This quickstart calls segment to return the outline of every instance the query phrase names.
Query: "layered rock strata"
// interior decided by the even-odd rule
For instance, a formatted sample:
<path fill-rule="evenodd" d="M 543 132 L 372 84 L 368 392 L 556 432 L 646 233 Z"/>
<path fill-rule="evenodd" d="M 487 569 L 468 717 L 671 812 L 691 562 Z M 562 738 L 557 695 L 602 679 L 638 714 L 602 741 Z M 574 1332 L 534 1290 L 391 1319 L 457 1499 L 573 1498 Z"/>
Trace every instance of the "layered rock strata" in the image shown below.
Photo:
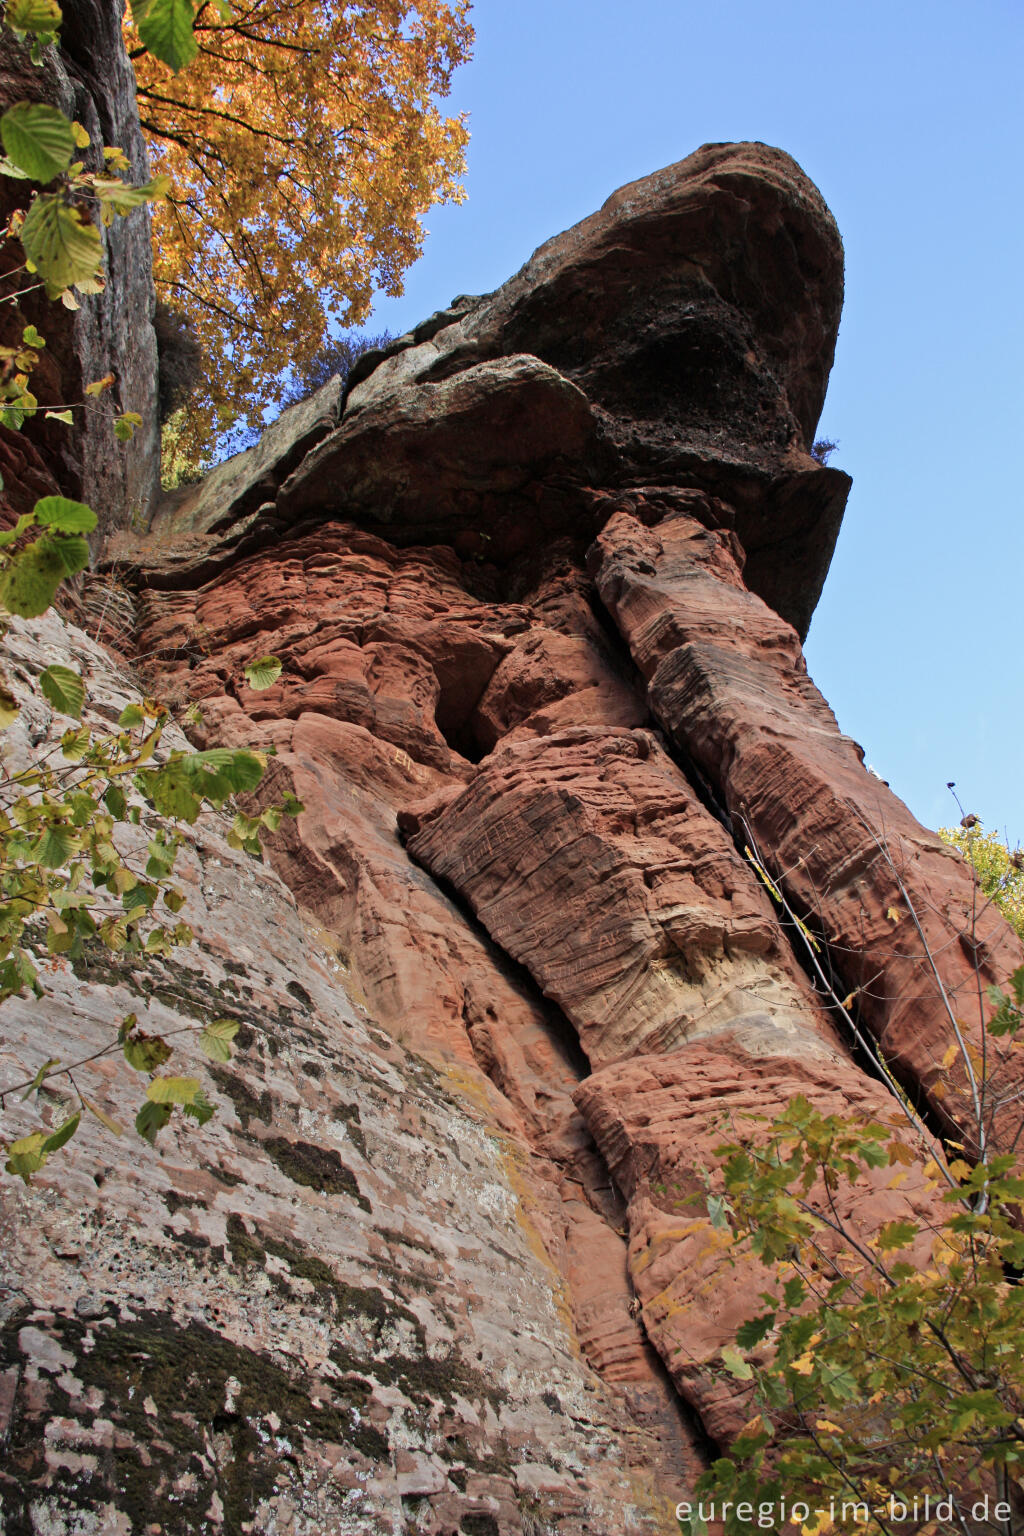
<path fill-rule="evenodd" d="M 807 677 L 799 645 L 833 542 L 847 482 L 807 453 L 828 370 L 841 291 L 841 248 L 827 209 L 790 160 L 761 146 L 715 146 L 614 196 L 600 213 L 547 245 L 496 295 L 462 300 L 358 370 L 337 424 L 295 462 L 304 423 L 283 424 L 258 463 L 242 459 L 191 500 L 161 513 L 154 538 L 131 553 L 141 574 L 139 643 L 163 689 L 201 704 L 203 741 L 275 743 L 276 767 L 312 809 L 274 856 L 299 898 L 340 936 L 375 1015 L 449 1056 L 476 1059 L 528 1117 L 536 1153 L 565 1159 L 568 1109 L 545 1102 L 537 1007 L 578 1074 L 574 1097 L 629 1209 L 631 1279 L 645 1303 L 644 1325 L 684 1396 L 721 1438 L 735 1427 L 738 1404 L 709 1367 L 760 1282 L 753 1273 L 723 1289 L 705 1236 L 668 1241 L 675 1189 L 708 1163 L 730 1105 L 772 1112 L 801 1083 L 815 1103 L 884 1115 L 894 1104 L 837 1032 L 743 845 L 780 876 L 794 909 L 826 937 L 829 973 L 907 1082 L 970 1133 L 955 1067 L 944 1066 L 957 998 L 1015 962 L 1016 941 L 991 909 L 972 926 L 968 872 L 870 776 Z M 455 896 L 539 989 L 525 1006 Z M 245 660 L 266 650 L 284 661 L 282 681 L 258 696 L 241 681 Z M 655 1074 L 665 1096 L 655 1130 L 640 1133 L 634 1084 Z M 865 1231 L 892 1214 L 892 1200 L 878 1191 L 857 1210 Z M 918 1185 L 900 1197 L 923 1209 Z"/>
<path fill-rule="evenodd" d="M 160 507 L 149 535 L 120 540 L 118 573 L 135 587 L 135 651 L 151 689 L 190 713 L 194 741 L 273 750 L 263 798 L 293 789 L 306 811 L 273 841 L 273 867 L 346 966 L 346 985 L 376 1023 L 422 1059 L 510 1151 L 501 1178 L 528 1201 L 536 1260 L 564 1278 L 564 1334 L 602 1381 L 620 1467 L 635 1458 L 680 1492 L 698 1461 L 676 1409 L 724 1444 L 745 1416 L 742 1395 L 715 1362 L 741 1322 L 760 1309 L 765 1272 L 726 1262 L 710 1224 L 683 1202 L 716 1186 L 716 1145 L 754 1114 L 771 1117 L 797 1092 L 820 1109 L 891 1121 L 917 1160 L 898 1189 L 866 1179 L 849 1194 L 848 1220 L 864 1238 L 902 1214 L 934 1222 L 939 1212 L 920 1167 L 932 1144 L 903 1130 L 900 1106 L 824 990 L 824 976 L 940 1125 L 956 1122 L 969 1143 L 973 1106 L 948 1055 L 956 1019 L 977 1040 L 985 985 L 1020 963 L 1020 946 L 994 910 L 975 907 L 968 871 L 871 776 L 807 676 L 800 645 L 831 556 L 849 481 L 811 456 L 843 296 L 841 242 L 822 198 L 788 157 L 763 145 L 715 145 L 614 195 L 595 216 L 549 242 L 496 294 L 460 299 L 356 370 L 345 398 L 336 384 L 280 419 L 261 445 Z M 483 1375 L 522 1368 L 521 1412 L 537 1434 L 535 1354 L 500 1332 L 475 1339 Z M 499 1533 L 533 1530 L 529 1473 L 503 1484 L 486 1511 Z M 430 1531 L 484 1512 L 451 1503 L 452 1472 L 410 1514 Z M 548 1522 L 563 1531 L 621 1528 L 564 1501 Z M 282 659 L 281 679 L 260 693 L 246 685 L 245 665 L 265 653 Z M 584 1466 L 579 1485 L 614 1510 L 624 1488 Z M 764 878 L 767 874 L 822 947 L 808 955 Z M 245 1217 L 244 1235 L 274 1275 L 278 1250 Z M 456 1385 L 428 1392 L 437 1422 L 467 1395 Z M 321 1081 L 370 1094 L 333 1055 Z M 413 1083 L 412 1135 L 435 1137 Z M 345 1322 L 314 1284 L 311 1314 Z M 333 1022 L 323 1024 L 324 1051 L 338 1050 Z M 280 954 L 259 914 L 249 926 Z M 560 1449 L 536 1464 L 564 1472 Z"/>
<path fill-rule="evenodd" d="M 9 1088 L 37 1069 L 41 1012 L 48 1053 L 75 1062 L 108 1045 L 127 1012 L 175 1044 L 175 1069 L 201 1076 L 218 1113 L 207 1127 L 163 1131 L 157 1148 L 115 1137 L 94 1117 L 29 1190 L 8 1179 L 3 1190 L 4 1251 L 0 1263 L 0 1499 L 6 1528 L 79 1535 L 82 1531 L 281 1532 L 499 1531 L 667 1532 L 672 1491 L 686 1486 L 697 1464 L 665 1389 L 630 1334 L 622 1240 L 588 1208 L 575 1183 L 561 1190 L 535 1158 L 516 1113 L 483 1073 L 464 1061 L 432 1066 L 370 1020 L 328 935 L 314 937 L 280 880 L 226 843 L 229 817 L 204 815 L 181 852 L 177 872 L 198 943 L 158 963 L 95 948 L 70 967 L 49 966 L 46 999 L 5 1003 L 0 1087 Z M 27 703 L 5 746 L 5 768 L 15 770 L 66 724 L 23 686 L 46 663 L 85 665 L 97 729 L 140 695 L 85 636 L 51 619 L 8 636 L 8 664 Z M 76 1071 L 76 1084 L 108 1118 L 130 1126 L 144 1084 L 115 1053 Z M 242 1022 L 234 1058 L 214 1067 L 198 1052 L 195 1030 L 218 1015 Z M 568 1101 L 573 1074 L 534 1049 L 533 1067 L 548 1099 Z M 566 1301 L 573 1284 L 580 1317 L 607 1379 L 585 1364 Z M 4 1110 L 6 1135 L 35 1129 L 39 1112 L 15 1096 Z M 59 1124 L 75 1094 L 60 1076 L 48 1087 L 43 1119 Z M 495 1052 L 525 1090 L 530 1041 Z"/>
<path fill-rule="evenodd" d="M 841 992 L 854 996 L 862 1022 L 875 1038 L 887 1062 L 925 1102 L 938 1123 L 977 1147 L 980 1131 L 1013 1146 L 1020 1119 L 1016 1105 L 1024 1079 L 1019 1053 L 983 1034 L 988 993 L 1024 961 L 1021 945 L 996 907 L 980 898 L 969 867 L 936 836 L 921 827 L 883 781 L 865 770 L 861 748 L 840 732 L 832 712 L 808 676 L 795 632 L 743 584 L 741 550 L 730 533 L 707 527 L 707 506 L 697 499 L 649 529 L 629 513 L 614 514 L 600 536 L 593 560 L 599 591 L 646 679 L 651 707 L 670 738 L 715 784 L 739 837 L 760 849 L 796 908 L 824 940 Z M 988 1101 L 978 1105 L 971 1066 L 962 1053 L 945 1059 L 958 1026 L 979 1055 L 988 1051 Z"/>

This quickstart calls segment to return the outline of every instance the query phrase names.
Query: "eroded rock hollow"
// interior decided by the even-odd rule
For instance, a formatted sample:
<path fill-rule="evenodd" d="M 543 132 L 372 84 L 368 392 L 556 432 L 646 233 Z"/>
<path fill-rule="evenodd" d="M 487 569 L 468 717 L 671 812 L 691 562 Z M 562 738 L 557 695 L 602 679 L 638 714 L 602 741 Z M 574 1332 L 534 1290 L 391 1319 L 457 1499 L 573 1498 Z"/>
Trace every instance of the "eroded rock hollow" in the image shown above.
<path fill-rule="evenodd" d="M 788 155 L 760 144 L 714 145 L 616 193 L 593 217 L 547 243 L 497 292 L 453 304 L 283 416 L 256 447 L 158 506 L 148 535 L 110 542 L 107 558 L 134 600 L 132 649 L 151 692 L 202 711 L 194 741 L 274 749 L 264 796 L 295 790 L 306 811 L 274 840 L 259 899 L 228 859 L 213 884 L 226 885 L 194 993 L 238 975 L 247 1004 L 274 1011 L 281 1056 L 256 1041 L 224 1089 L 232 1103 L 207 1167 L 145 1154 L 147 1198 L 173 1214 L 138 1234 L 153 1267 L 137 1299 L 106 1237 L 71 1270 L 53 1243 L 19 1284 L 37 1312 L 18 1312 L 29 1364 L 10 1346 L 17 1433 L 78 1414 L 66 1376 L 101 1393 L 119 1456 L 136 1455 L 141 1431 L 116 1398 L 113 1347 L 176 1360 L 196 1327 L 238 1388 L 224 1445 L 252 1473 L 245 1498 L 232 1484 L 203 1508 L 182 1529 L 274 1530 L 279 1506 L 308 1515 L 308 1488 L 236 1426 L 283 1412 L 269 1401 L 306 1370 L 297 1465 L 320 1468 L 324 1531 L 598 1532 L 664 1530 L 710 1444 L 725 1444 L 746 1414 L 715 1364 L 764 1285 L 678 1214 L 712 1165 L 722 1128 L 747 1112 L 775 1113 L 797 1091 L 823 1109 L 889 1115 L 895 1101 L 844 1022 L 851 1016 L 934 1121 L 970 1134 L 968 1086 L 943 1067 L 953 1009 L 1024 960 L 1015 936 L 991 907 L 977 917 L 970 871 L 871 774 L 809 678 L 800 647 L 829 566 L 850 480 L 811 456 L 842 304 L 842 242 L 821 196 Z M 915 1171 L 900 1189 L 861 1189 L 848 1217 L 865 1231 L 933 1199 Z M 112 1230 L 130 1227 L 135 1193 L 119 1173 L 81 1202 Z M 766 872 L 819 941 L 844 1016 L 761 875 Z M 210 1438 L 198 1410 L 156 1469 L 165 1493 L 186 1486 L 182 1446 Z M 105 1263 L 87 1283 L 111 1323 L 85 1371 L 80 1276 Z M 22 1476 L 56 1507 L 68 1491 L 53 1461 L 32 1462 L 22 1436 Z M 92 1458 L 90 1496 L 120 1510 L 112 1476 L 87 1434 L 73 1454 Z M 279 682 L 258 694 L 245 686 L 244 665 L 267 652 L 284 662 Z M 331 967 L 307 951 L 285 889 L 337 956 Z M 312 1168 L 310 1145 L 326 1146 L 346 1172 Z M 161 1406 L 155 1374 L 138 1367 L 140 1395 Z M 462 1170 L 446 1201 L 448 1146 Z"/>

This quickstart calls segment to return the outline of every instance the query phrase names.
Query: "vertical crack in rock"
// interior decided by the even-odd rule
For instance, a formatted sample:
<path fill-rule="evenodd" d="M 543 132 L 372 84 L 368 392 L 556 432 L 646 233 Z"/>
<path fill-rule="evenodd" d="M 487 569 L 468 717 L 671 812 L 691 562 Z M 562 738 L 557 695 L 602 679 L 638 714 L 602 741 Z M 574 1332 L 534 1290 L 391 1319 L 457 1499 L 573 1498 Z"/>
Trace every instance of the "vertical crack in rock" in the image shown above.
<path fill-rule="evenodd" d="M 1021 945 L 995 906 L 979 904 L 970 866 L 916 821 L 885 784 L 865 769 L 861 750 L 840 732 L 834 716 L 810 679 L 795 631 L 743 585 L 742 553 L 733 537 L 681 511 L 648 529 L 636 516 L 616 512 L 599 537 L 595 565 L 599 590 L 647 680 L 652 709 L 670 737 L 698 762 L 796 905 L 823 937 L 834 965 L 889 1063 L 923 1096 L 935 1121 L 972 1145 L 975 1138 L 970 1090 L 962 1062 L 949 1073 L 941 1066 L 952 1029 L 943 994 L 977 1047 L 984 1027 L 977 1000 L 1022 962 Z M 1008 1091 L 1024 1083 L 1024 1068 L 1013 1054 L 989 1039 L 994 1078 Z M 1017 1119 L 1010 1116 L 1004 1134 L 1011 1137 Z"/>
<path fill-rule="evenodd" d="M 714 1168 L 714 1149 L 725 1133 L 741 1134 L 746 1115 L 771 1113 L 799 1091 L 825 1113 L 858 1108 L 871 1118 L 892 1113 L 891 1097 L 851 1063 L 794 957 L 765 894 L 719 823 L 707 813 L 672 762 L 646 731 L 589 726 L 505 741 L 481 764 L 471 785 L 401 814 L 412 854 L 462 893 L 494 939 L 524 965 L 575 1025 L 594 1070 L 574 1096 L 617 1183 L 629 1197 L 630 1269 L 648 1331 L 679 1388 L 716 1441 L 727 1441 L 747 1416 L 742 1388 L 724 1384 L 716 1365 L 719 1350 L 733 1339 L 763 1284 L 757 1261 L 735 1261 L 685 1201 L 704 1192 L 700 1170 Z M 919 1169 L 910 1188 L 891 1201 L 878 1179 L 866 1207 L 855 1203 L 849 1219 L 868 1234 L 904 1203 L 934 1216 Z"/>
<path fill-rule="evenodd" d="M 521 1121 L 478 1072 L 453 1059 L 433 1066 L 381 1032 L 346 994 L 342 966 L 313 939 L 280 880 L 226 844 L 229 818 L 207 813 L 185 839 L 176 873 L 201 940 L 191 950 L 148 963 L 100 948 L 47 973 L 46 1048 L 65 1061 L 107 1044 L 124 1014 L 136 1010 L 149 1032 L 173 1035 L 179 1069 L 205 1078 L 219 1113 L 204 1129 L 167 1127 L 156 1150 L 138 1143 L 128 1153 L 93 1119 L 28 1191 L 9 1181 L 2 1193 L 3 1253 L 0 1270 L 0 1431 L 6 1439 L 0 1493 L 9 1527 L 66 1535 L 158 1523 L 168 1531 L 392 1530 L 413 1519 L 434 1532 L 478 1527 L 518 1536 L 528 1515 L 571 1536 L 598 1529 L 648 1536 L 669 1530 L 672 1495 L 689 1487 L 697 1464 L 665 1387 L 617 1317 L 617 1296 L 626 1290 L 624 1251 L 583 1199 L 584 1162 L 597 1163 L 568 1092 L 577 1084 L 525 1000 L 534 1033 L 494 1041 L 503 1060 L 537 1085 L 536 1115 L 557 1139 L 559 1100 L 573 1118 L 564 1131 L 573 1174 L 562 1178 L 552 1157 L 531 1158 Z M 92 728 L 140 696 L 101 651 L 52 617 L 40 625 L 14 624 L 6 642 L 19 693 L 45 662 L 75 660 L 86 671 Z M 9 1087 L 39 1062 L 39 1003 L 7 1003 L 0 1080 Z M 89 1069 L 88 1090 L 107 1115 L 129 1124 L 140 1087 L 121 1062 L 108 1057 Z M 15 767 L 63 726 L 35 691 L 4 745 Z M 581 1360 L 568 1317 L 565 1278 L 579 1272 L 608 1386 Z M 243 1022 L 231 1062 L 211 1068 L 186 1027 L 228 1014 Z M 498 979 L 486 975 L 475 1031 L 509 1016 Z M 19 1101 L 4 1124 L 15 1137 L 31 1127 L 38 1110 Z M 49 1114 L 59 1124 L 68 1094 L 55 1078 Z M 185 745 L 172 727 L 166 746 Z"/>
<path fill-rule="evenodd" d="M 553 549 L 544 573 L 519 582 L 519 603 L 484 603 L 467 592 L 460 560 L 442 548 L 400 551 L 352 525 L 333 524 L 294 534 L 273 553 L 245 558 L 194 592 L 143 591 L 139 648 L 152 655 L 160 684 L 201 703 L 201 741 L 275 747 L 264 799 L 291 788 L 307 813 L 277 838 L 272 858 L 301 904 L 333 938 L 374 1018 L 411 1046 L 463 1076 L 467 1090 L 479 1095 L 481 1069 L 504 1097 L 498 1119 L 514 1142 L 530 1149 L 526 1179 L 546 1246 L 567 1279 L 576 1332 L 589 1361 L 663 1437 L 668 1466 L 689 1466 L 694 1458 L 661 1363 L 634 1316 L 621 1227 L 624 1210 L 571 1096 L 582 1077 L 555 1011 L 459 906 L 409 859 L 399 839 L 395 814 L 414 801 L 456 793 L 476 770 L 450 743 L 485 752 L 507 731 L 590 717 L 602 709 L 627 722 L 647 719 L 647 703 L 620 675 L 624 652 L 614 664 L 591 609 L 592 584 L 564 549 Z M 254 695 L 240 680 L 245 659 L 264 650 L 281 656 L 285 671 L 275 687 Z"/>

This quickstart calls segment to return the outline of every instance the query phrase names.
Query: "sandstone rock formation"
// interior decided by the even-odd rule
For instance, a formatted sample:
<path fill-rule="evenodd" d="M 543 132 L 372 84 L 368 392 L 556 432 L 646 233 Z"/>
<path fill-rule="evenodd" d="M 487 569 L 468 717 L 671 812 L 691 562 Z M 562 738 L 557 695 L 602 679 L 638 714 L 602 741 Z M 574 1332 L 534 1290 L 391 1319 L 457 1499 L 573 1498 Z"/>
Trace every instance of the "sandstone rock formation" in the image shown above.
<path fill-rule="evenodd" d="M 977 1040 L 986 983 L 1022 962 L 1020 945 L 991 908 L 976 919 L 968 871 L 866 769 L 807 676 L 800 645 L 829 564 L 849 481 L 810 457 L 842 303 L 842 246 L 820 194 L 780 150 L 718 144 L 617 193 L 591 218 L 545 245 L 494 295 L 463 298 L 355 369 L 346 399 L 335 384 L 282 419 L 257 447 L 158 509 L 149 534 L 116 543 L 117 572 L 134 586 L 134 652 L 150 691 L 200 712 L 188 729 L 201 746 L 254 744 L 274 753 L 261 797 L 294 790 L 306 811 L 272 841 L 273 877 L 253 878 L 205 829 L 194 855 L 204 948 L 176 1009 L 239 976 L 233 1005 L 262 1021 L 225 1092 L 233 1105 L 196 1160 L 185 1145 L 144 1162 L 146 1186 L 171 1212 L 138 1237 L 156 1277 L 136 1293 L 118 1274 L 120 1238 L 41 1252 L 10 1366 L 18 1451 L 54 1510 L 75 1475 L 117 1510 L 103 1453 L 80 1427 L 86 1391 L 97 1392 L 116 1456 L 134 1467 L 141 1425 L 117 1400 L 127 1380 L 159 1408 L 171 1388 L 146 1359 L 172 1360 L 190 1327 L 218 1364 L 202 1413 L 167 1397 L 176 1428 L 159 1486 L 206 1503 L 182 1529 L 237 1529 L 238 1481 L 214 1484 L 213 1466 L 235 1457 L 255 1490 L 239 1519 L 268 1534 L 335 1468 L 318 1528 L 484 1532 L 652 1530 L 692 1478 L 707 1442 L 726 1443 L 744 1417 L 742 1391 L 715 1367 L 720 1349 L 759 1306 L 762 1272 L 724 1265 L 707 1225 L 680 1217 L 680 1202 L 714 1181 L 720 1133 L 747 1113 L 773 1114 L 797 1091 L 819 1107 L 901 1122 L 897 1100 L 851 1039 L 850 1015 L 943 1126 L 972 1135 L 967 1085 L 943 1064 L 956 1016 Z M 867 1181 L 849 1197 L 848 1219 L 866 1237 L 900 1213 L 934 1216 L 934 1197 L 917 1165 L 898 1189 Z M 86 1371 L 76 1263 L 111 1324 Z M 278 1468 L 278 1394 L 303 1427 L 296 1474 Z M 130 1221 L 130 1193 L 113 1174 L 80 1207 Z M 766 872 L 821 945 L 817 971 L 761 876 Z M 255 693 L 243 669 L 266 652 L 283 660 L 280 680 Z M 110 1019 L 132 983 L 116 973 L 94 1008 Z M 60 1009 L 81 1007 L 86 977 L 55 979 Z M 25 1447 L 41 1424 L 55 1449 L 45 1468 Z M 298 914 L 315 923 L 337 961 L 312 948 Z M 240 1284 L 257 1286 L 251 1313 L 237 1299 Z"/>
<path fill-rule="evenodd" d="M 597 1357 L 609 1362 L 610 1386 L 587 1365 L 572 1331 L 561 1255 L 573 1204 L 529 1158 L 518 1116 L 471 1061 L 434 1067 L 375 1026 L 351 995 L 347 966 L 311 933 L 282 882 L 224 841 L 230 818 L 207 814 L 198 825 L 179 871 L 200 943 L 157 966 L 102 950 L 47 978 L 47 1037 L 50 1053 L 74 1060 L 106 1045 L 124 1014 L 135 1010 L 147 1031 L 166 1033 L 224 1014 L 243 1021 L 242 1048 L 228 1065 L 211 1067 L 186 1042 L 181 1069 L 205 1072 L 219 1115 L 205 1130 L 166 1135 L 160 1151 L 116 1141 L 94 1120 L 36 1189 L 4 1188 L 5 1242 L 0 1339 L 0 1502 L 7 1531 L 255 1531 L 530 1530 L 651 1532 L 664 1530 L 669 1492 L 693 1471 L 670 1396 L 630 1335 L 621 1240 L 599 1220 L 573 1239 L 588 1248 Z M 40 626 L 17 625 L 6 646 L 14 669 L 28 677 L 44 662 L 85 662 L 100 725 L 139 695 L 86 637 L 51 618 Z M 33 999 L 4 1005 L 4 1085 L 35 1070 L 39 1004 Z M 139 1081 L 110 1058 L 83 1072 L 81 1086 L 109 1116 L 131 1123 Z M 28 695 L 24 714 L 6 744 L 8 766 L 27 758 L 65 722 Z M 35 1113 L 18 1103 L 5 1113 L 5 1134 L 29 1129 Z M 556 1052 L 544 1072 L 546 1093 L 567 1095 Z M 68 1087 L 55 1079 L 49 1113 L 60 1121 Z"/>

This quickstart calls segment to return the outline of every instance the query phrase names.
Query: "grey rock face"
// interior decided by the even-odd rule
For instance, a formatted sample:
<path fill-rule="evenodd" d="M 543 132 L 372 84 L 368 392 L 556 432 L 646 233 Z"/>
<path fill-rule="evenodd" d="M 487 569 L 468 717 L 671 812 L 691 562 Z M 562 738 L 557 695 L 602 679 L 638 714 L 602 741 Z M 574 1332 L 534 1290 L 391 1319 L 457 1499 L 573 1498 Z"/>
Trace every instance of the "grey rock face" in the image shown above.
<path fill-rule="evenodd" d="M 307 926 L 278 878 L 226 844 L 227 817 L 201 817 L 178 865 L 188 916 L 201 938 L 158 967 L 100 950 L 47 975 L 47 1000 L 5 1003 L 0 1087 L 32 1073 L 41 1049 L 70 1062 L 102 1048 L 127 1012 L 175 1040 L 175 1070 L 202 1075 L 218 1114 L 205 1128 L 168 1128 L 154 1151 L 129 1129 L 145 1083 L 116 1055 L 82 1069 L 81 1089 L 128 1130 L 118 1139 L 93 1119 L 27 1190 L 6 1176 L 0 1188 L 4 1245 L 0 1268 L 0 1500 L 8 1526 L 68 1536 L 160 1529 L 169 1533 L 364 1533 L 480 1531 L 649 1536 L 674 1528 L 667 1511 L 684 1474 L 661 1440 L 585 1363 L 536 1225 L 549 1194 L 528 1172 L 500 1096 L 479 1070 L 428 1063 L 379 1030 L 351 995 L 348 969 Z M 85 636 L 55 619 L 16 624 L 7 642 L 8 670 L 23 683 L 49 661 L 84 663 L 99 728 L 138 693 Z M 10 765 L 28 758 L 64 724 L 36 695 L 5 739 Z M 218 1015 L 242 1021 L 234 1058 L 214 1066 L 195 1049 L 198 1025 Z M 4 1114 L 4 1135 L 25 1134 L 38 1113 L 23 1104 Z M 57 1078 L 43 1116 L 61 1121 L 70 1090 Z"/>
<path fill-rule="evenodd" d="M 81 401 L 85 385 L 112 372 L 116 381 L 94 408 L 78 413 L 74 431 L 54 422 L 28 425 L 26 436 L 38 444 L 62 489 L 87 501 L 99 516 L 101 534 L 138 521 L 147 515 L 159 481 L 159 441 L 156 393 L 157 369 L 149 214 L 143 207 L 103 229 L 106 284 L 103 294 L 84 296 L 76 312 L 32 294 L 5 323 L 19 325 L 31 319 L 47 339 L 45 366 L 38 374 L 43 405 Z M 46 100 L 83 124 L 92 142 L 83 157 L 89 170 L 102 168 L 102 145 L 120 146 L 130 161 L 132 181 L 145 181 L 149 174 L 145 145 L 139 124 L 133 75 L 121 35 L 122 6 L 115 0 L 66 0 L 60 50 L 51 49 L 42 68 L 33 67 L 26 52 L 7 31 L 0 38 L 0 106 L 20 100 Z M 118 443 L 111 426 L 114 415 L 129 410 L 139 413 L 144 421 L 129 444 Z M 0 192 L 0 216 L 27 202 L 25 184 L 4 179 Z"/>

